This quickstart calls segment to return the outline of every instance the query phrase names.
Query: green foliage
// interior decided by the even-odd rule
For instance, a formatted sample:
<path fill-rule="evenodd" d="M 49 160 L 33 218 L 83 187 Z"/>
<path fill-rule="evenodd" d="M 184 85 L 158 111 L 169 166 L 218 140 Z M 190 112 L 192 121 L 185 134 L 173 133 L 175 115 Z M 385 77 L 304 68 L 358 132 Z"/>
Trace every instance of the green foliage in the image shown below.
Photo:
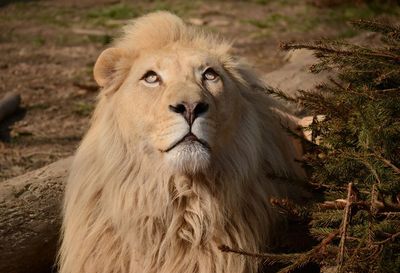
<path fill-rule="evenodd" d="M 400 15 L 400 5 L 393 3 L 395 1 L 331 1 L 335 3 L 315 4 L 311 3 L 319 1 L 308 1 L 301 6 L 296 6 L 296 1 L 287 0 L 285 1 L 267 1 L 251 0 L 254 2 L 264 5 L 268 4 L 280 6 L 279 12 L 267 12 L 264 17 L 258 18 L 249 17 L 249 19 L 242 21 L 257 27 L 257 32 L 261 35 L 270 35 L 278 30 L 282 33 L 308 33 L 311 31 L 324 31 L 327 35 L 334 30 L 342 38 L 355 36 L 358 33 L 350 26 L 346 22 L 353 20 L 363 19 L 377 17 L 384 17 L 388 15 L 395 17 Z M 331 2 L 329 1 L 320 1 L 323 2 Z"/>
<path fill-rule="evenodd" d="M 88 116 L 93 112 L 94 106 L 93 104 L 84 102 L 85 101 L 78 101 L 80 102 L 76 102 L 73 106 L 73 112 L 81 116 Z"/>
<path fill-rule="evenodd" d="M 399 15 L 400 10 L 398 5 L 395 4 L 394 1 L 371 0 L 367 1 L 343 1 L 343 3 L 335 7 L 330 9 L 329 14 L 329 19 L 333 22 L 354 20 L 357 19 L 363 19 L 372 18 L 377 16 L 381 14 L 388 14 Z"/>
<path fill-rule="evenodd" d="M 293 23 L 290 17 L 279 13 L 271 13 L 273 14 L 269 14 L 262 20 L 256 20 L 252 19 L 248 20 L 249 23 L 259 28 L 270 28 L 275 27 L 278 25 L 282 25 L 280 24 L 286 25 L 289 23 Z"/>
<path fill-rule="evenodd" d="M 371 21 L 357 21 L 352 24 L 358 28 L 381 33 L 382 43 L 376 47 L 355 45 L 337 41 L 323 40 L 305 44 L 284 44 L 283 49 L 295 49 L 304 48 L 313 50 L 320 61 L 310 69 L 316 73 L 322 70 L 332 71 L 333 77 L 329 83 L 318 86 L 314 92 L 301 91 L 299 97 L 293 100 L 302 105 L 312 116 L 323 115 L 323 119 L 316 119 L 308 128 L 318 140 L 318 145 L 311 145 L 305 157 L 305 164 L 310 174 L 311 183 L 325 189 L 325 206 L 315 206 L 310 209 L 310 233 L 319 240 L 329 237 L 335 230 L 339 232 L 336 239 L 329 240 L 331 251 L 326 251 L 324 256 L 317 261 L 322 264 L 336 266 L 338 272 L 400 272 L 400 110 L 400 27 Z M 280 91 L 275 93 L 282 98 Z"/>
<path fill-rule="evenodd" d="M 123 3 L 119 3 L 95 9 L 94 9 L 88 13 L 88 17 L 90 18 L 103 19 L 126 20 L 131 19 L 137 16 L 138 15 L 134 8 L 130 5 Z"/>

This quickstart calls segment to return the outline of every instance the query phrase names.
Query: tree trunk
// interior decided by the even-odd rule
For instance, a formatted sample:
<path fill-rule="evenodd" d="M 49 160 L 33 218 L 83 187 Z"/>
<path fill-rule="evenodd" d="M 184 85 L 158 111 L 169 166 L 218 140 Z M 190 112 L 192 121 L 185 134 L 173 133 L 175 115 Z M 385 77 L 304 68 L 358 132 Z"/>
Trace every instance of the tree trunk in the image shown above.
<path fill-rule="evenodd" d="M 52 270 L 57 249 L 60 225 L 61 221 L 61 205 L 63 197 L 64 186 L 68 170 L 72 161 L 72 157 L 68 157 L 42 168 L 8 180 L 0 182 L 0 273 L 40 273 L 49 272 Z"/>

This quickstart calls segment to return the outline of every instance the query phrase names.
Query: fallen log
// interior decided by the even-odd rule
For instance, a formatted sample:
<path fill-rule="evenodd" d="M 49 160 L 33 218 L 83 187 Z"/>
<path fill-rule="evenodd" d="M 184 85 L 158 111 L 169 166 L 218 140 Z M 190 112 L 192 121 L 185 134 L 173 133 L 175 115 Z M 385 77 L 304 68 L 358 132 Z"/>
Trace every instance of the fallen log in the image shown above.
<path fill-rule="evenodd" d="M 0 182 L 0 272 L 9 273 L 39 273 L 50 272 L 53 266 L 58 244 L 59 231 L 61 220 L 61 205 L 63 197 L 64 186 L 68 170 L 73 157 L 68 157 L 42 168 L 8 180 Z"/>
<path fill-rule="evenodd" d="M 20 104 L 21 100 L 21 98 L 19 94 L 12 92 L 8 92 L 0 101 L 0 122 L 7 117 L 15 112 L 18 108 Z"/>

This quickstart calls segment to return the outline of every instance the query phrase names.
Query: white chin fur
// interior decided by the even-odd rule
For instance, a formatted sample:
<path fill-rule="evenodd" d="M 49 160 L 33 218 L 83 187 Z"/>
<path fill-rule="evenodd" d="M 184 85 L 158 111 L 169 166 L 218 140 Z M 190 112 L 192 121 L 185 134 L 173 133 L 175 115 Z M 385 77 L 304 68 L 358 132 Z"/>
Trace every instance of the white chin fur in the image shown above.
<path fill-rule="evenodd" d="M 166 154 L 166 159 L 169 164 L 177 171 L 193 174 L 203 171 L 209 167 L 210 161 L 210 151 L 203 145 L 197 142 L 185 142 L 180 144 L 171 150 Z"/>

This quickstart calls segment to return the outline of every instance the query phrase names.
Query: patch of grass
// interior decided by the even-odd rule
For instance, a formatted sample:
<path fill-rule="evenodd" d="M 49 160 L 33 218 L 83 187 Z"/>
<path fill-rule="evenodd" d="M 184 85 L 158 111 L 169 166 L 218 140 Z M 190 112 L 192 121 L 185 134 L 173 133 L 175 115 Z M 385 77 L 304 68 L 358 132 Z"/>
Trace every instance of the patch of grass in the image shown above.
<path fill-rule="evenodd" d="M 343 31 L 338 34 L 337 38 L 340 39 L 344 39 L 353 37 L 357 35 L 358 33 L 359 35 L 359 31 L 358 31 L 351 27 L 348 27 L 343 30 Z"/>
<path fill-rule="evenodd" d="M 39 2 L 19 2 L 10 4 L 9 12 L 0 16 L 0 20 L 5 22 L 10 21 L 32 21 L 35 23 L 39 23 L 49 25 L 66 27 L 70 25 L 71 17 L 76 11 L 70 8 L 56 8 L 52 7 L 44 6 Z"/>
<path fill-rule="evenodd" d="M 327 20 L 333 23 L 334 21 L 345 22 L 360 19 L 370 19 L 377 16 L 382 15 L 391 15 L 400 16 L 400 5 L 393 4 L 387 3 L 381 3 L 378 1 L 373 1 L 367 2 L 360 4 L 355 4 L 350 1 L 348 3 L 344 4 L 334 7 L 328 9 Z"/>
<path fill-rule="evenodd" d="M 112 41 L 112 36 L 111 36 L 107 34 L 103 35 L 88 35 L 88 38 L 90 42 L 94 43 L 98 43 L 104 46 L 110 44 Z"/>
<path fill-rule="evenodd" d="M 270 1 L 266 0 L 254 0 L 252 1 L 258 4 L 263 5 L 269 4 L 267 3 Z"/>
<path fill-rule="evenodd" d="M 82 101 L 78 101 L 80 102 L 76 102 L 73 106 L 73 112 L 81 116 L 89 116 L 92 112 L 94 110 L 94 106 L 93 104 Z"/>
<path fill-rule="evenodd" d="M 369 19 L 378 17 L 382 15 L 396 17 L 400 16 L 400 5 L 390 4 L 387 2 L 383 3 L 378 1 L 367 1 L 364 3 L 354 3 L 350 1 L 337 6 L 321 8 L 318 8 L 310 4 L 306 5 L 290 15 L 288 15 L 284 12 L 268 14 L 262 19 L 254 19 L 244 20 L 243 22 L 248 23 L 260 29 L 263 36 L 277 31 L 282 32 L 298 32 L 303 33 L 312 31 L 320 27 L 336 28 L 339 38 L 347 38 L 352 37 L 358 33 L 347 23 L 350 21 L 360 19 Z"/>
<path fill-rule="evenodd" d="M 32 41 L 34 45 L 38 47 L 43 46 L 46 42 L 45 38 L 44 38 L 40 36 L 35 36 L 37 37 L 33 37 Z"/>
<path fill-rule="evenodd" d="M 54 35 L 52 41 L 53 42 L 58 46 L 74 46 L 79 45 L 86 44 L 90 41 L 86 35 L 78 35 L 67 33 L 61 33 Z"/>
<path fill-rule="evenodd" d="M 252 19 L 244 21 L 251 24 L 262 30 L 264 34 L 271 30 L 289 31 L 304 32 L 311 30 L 316 27 L 320 23 L 321 23 L 319 19 L 314 17 L 305 17 L 304 14 L 298 14 L 295 16 L 287 16 L 283 14 L 277 13 L 267 15 L 264 19 L 260 20 L 256 20 Z"/>
<path fill-rule="evenodd" d="M 263 20 L 258 20 L 250 19 L 245 21 L 257 27 L 262 29 L 269 28 L 274 28 L 280 25 L 286 25 L 292 22 L 292 19 L 289 17 L 279 13 L 274 13 L 266 16 Z"/>
<path fill-rule="evenodd" d="M 273 1 L 269 0 L 251 0 L 251 2 L 253 2 L 257 4 L 264 5 L 270 4 Z M 296 1 L 291 0 L 276 0 L 273 2 L 284 5 L 290 4 L 294 4 L 292 3 Z"/>
<path fill-rule="evenodd" d="M 34 110 L 38 109 L 39 110 L 43 110 L 47 109 L 51 107 L 51 105 L 47 103 L 36 103 L 38 104 L 34 104 L 27 106 L 28 111 L 29 110 Z"/>
<path fill-rule="evenodd" d="M 351 21 L 361 19 L 373 19 L 378 18 L 382 15 L 396 17 L 400 16 L 400 5 L 390 4 L 387 2 L 371 1 L 367 1 L 363 3 L 352 3 L 350 1 L 340 5 L 327 8 L 321 8 L 316 10 L 321 15 L 317 17 L 314 16 L 309 18 L 305 22 L 314 20 L 316 25 L 324 25 L 338 28 L 339 25 L 341 30 L 338 34 L 338 38 L 343 39 L 353 37 L 360 33 L 348 24 Z"/>
<path fill-rule="evenodd" d="M 187 16 L 190 11 L 194 10 L 198 7 L 201 2 L 200 0 L 184 1 L 185 0 L 169 2 L 161 0 L 155 0 L 149 8 L 146 8 L 145 13 L 160 10 L 164 10 L 169 11 L 178 15 L 179 16 Z"/>
<path fill-rule="evenodd" d="M 115 4 L 106 6 L 98 8 L 91 9 L 87 14 L 87 19 L 91 21 L 96 25 L 106 25 L 107 21 L 114 20 L 126 20 L 134 18 L 140 15 L 139 7 L 135 7 L 132 5 L 124 3 Z"/>
<path fill-rule="evenodd" d="M 111 28 L 118 28 L 122 25 L 117 22 L 132 19 L 147 13 L 160 10 L 166 10 L 181 16 L 188 16 L 188 13 L 196 8 L 201 1 L 200 0 L 186 1 L 182 0 L 170 1 L 155 0 L 145 4 L 139 2 L 134 4 L 128 3 L 119 3 L 90 9 L 86 15 L 86 21 L 93 25 Z"/>
<path fill-rule="evenodd" d="M 66 27 L 70 26 L 70 22 L 67 18 L 68 16 L 64 14 L 62 13 L 64 12 L 52 11 L 48 11 L 48 12 L 40 14 L 39 14 L 35 17 L 34 17 L 38 22 L 49 25 L 53 25 L 57 26 Z"/>

